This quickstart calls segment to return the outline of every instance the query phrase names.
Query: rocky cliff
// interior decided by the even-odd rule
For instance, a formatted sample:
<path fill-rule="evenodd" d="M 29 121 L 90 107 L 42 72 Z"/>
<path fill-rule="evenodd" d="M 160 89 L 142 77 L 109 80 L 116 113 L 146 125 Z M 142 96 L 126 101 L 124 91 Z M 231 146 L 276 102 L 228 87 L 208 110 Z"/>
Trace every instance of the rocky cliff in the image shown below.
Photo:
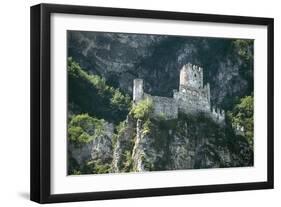
<path fill-rule="evenodd" d="M 84 68 L 92 73 L 100 75 L 106 79 L 107 83 L 117 88 L 121 88 L 126 93 L 132 95 L 132 83 L 135 78 L 141 78 L 145 80 L 145 91 L 152 95 L 167 96 L 172 96 L 172 90 L 178 88 L 179 78 L 178 74 L 181 67 L 188 62 L 204 67 L 204 83 L 209 82 L 211 86 L 211 102 L 220 107 L 227 109 L 231 108 L 235 97 L 241 97 L 250 94 L 253 89 L 253 84 L 252 80 L 253 76 L 253 41 L 247 40 L 246 44 L 232 39 L 170 36 L 160 35 L 141 35 L 110 33 L 70 31 L 68 34 L 68 56 L 72 57 Z"/>
<path fill-rule="evenodd" d="M 102 172 L 131 172 L 156 171 L 186 169 L 218 168 L 225 167 L 240 167 L 253 165 L 253 153 L 251 147 L 245 139 L 232 133 L 226 126 L 220 126 L 211 119 L 202 115 L 192 117 L 181 114 L 179 118 L 174 120 L 159 120 L 151 119 L 143 121 L 139 119 L 137 120 L 129 116 L 118 133 L 113 144 L 107 136 L 103 136 L 90 143 L 71 149 L 71 156 L 80 165 L 80 170 L 87 168 L 88 164 L 84 163 L 96 163 L 107 166 L 107 170 Z M 94 173 L 92 171 L 87 173 Z"/>
<path fill-rule="evenodd" d="M 206 168 L 229 167 L 249 166 L 252 165 L 252 153 L 248 144 L 244 141 L 234 136 L 231 136 L 227 129 L 218 125 L 209 118 L 202 115 L 196 117 L 192 117 L 183 114 L 176 120 L 163 121 L 155 120 L 151 120 L 149 130 L 145 129 L 143 121 L 137 120 L 136 138 L 132 153 L 133 165 L 134 171 L 168 170 L 181 169 L 199 169 Z M 243 158 L 238 154 L 243 151 Z"/>

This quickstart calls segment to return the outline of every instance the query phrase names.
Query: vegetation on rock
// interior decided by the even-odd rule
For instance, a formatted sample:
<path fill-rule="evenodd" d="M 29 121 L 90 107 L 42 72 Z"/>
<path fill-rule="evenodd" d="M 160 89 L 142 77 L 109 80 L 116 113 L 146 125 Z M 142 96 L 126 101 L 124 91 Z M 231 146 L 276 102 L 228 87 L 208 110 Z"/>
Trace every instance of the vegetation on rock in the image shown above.
<path fill-rule="evenodd" d="M 152 112 L 153 106 L 152 100 L 148 99 L 145 99 L 140 101 L 132 107 L 132 110 L 130 112 L 135 119 L 137 119 L 146 120 Z"/>
<path fill-rule="evenodd" d="M 124 94 L 118 89 L 116 89 L 108 85 L 104 79 L 97 75 L 89 74 L 84 70 L 80 66 L 80 65 L 71 58 L 68 58 L 67 64 L 68 74 L 68 97 L 69 109 L 72 113 L 76 114 L 87 113 L 92 116 L 105 119 L 105 120 L 117 123 L 125 119 L 131 107 L 131 99 L 128 95 Z"/>
<path fill-rule="evenodd" d="M 104 133 L 104 129 L 105 121 L 102 119 L 98 119 L 91 117 L 87 114 L 81 114 L 77 115 L 73 115 L 68 125 L 68 140 L 77 144 L 82 144 L 87 143 L 100 136 Z"/>
<path fill-rule="evenodd" d="M 252 146 L 253 142 L 254 130 L 254 116 L 253 118 L 254 112 L 254 101 L 253 96 L 247 96 L 243 98 L 242 97 L 240 101 L 229 114 L 229 116 L 231 120 L 232 125 L 235 127 L 243 127 L 243 133 L 250 145 L 251 144 Z"/>

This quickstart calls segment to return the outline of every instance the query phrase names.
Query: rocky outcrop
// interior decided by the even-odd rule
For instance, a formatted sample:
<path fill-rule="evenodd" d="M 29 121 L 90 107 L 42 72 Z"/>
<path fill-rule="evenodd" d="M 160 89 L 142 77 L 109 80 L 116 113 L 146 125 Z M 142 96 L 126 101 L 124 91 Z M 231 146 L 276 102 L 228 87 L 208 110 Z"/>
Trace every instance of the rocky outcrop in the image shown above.
<path fill-rule="evenodd" d="M 185 169 L 194 169 L 228 167 L 252 166 L 251 160 L 252 152 L 249 145 L 245 142 L 236 137 L 230 137 L 230 136 L 224 126 L 218 125 L 209 118 L 203 116 L 193 117 L 182 115 L 179 119 L 167 121 L 163 121 L 152 120 L 150 131 L 144 130 L 143 123 L 142 121 L 138 120 L 136 130 L 137 134 L 132 156 L 134 169 L 136 171 L 168 170 Z M 241 157 L 240 151 L 236 151 L 232 148 L 243 149 L 243 157 Z"/>
<path fill-rule="evenodd" d="M 114 128 L 113 124 L 105 123 L 105 127 L 104 132 L 101 136 L 99 136 L 87 143 L 82 143 L 76 144 L 78 143 L 69 142 L 68 146 L 68 150 L 69 156 L 73 162 L 75 162 L 79 167 L 79 169 L 84 169 L 91 163 L 98 163 L 102 165 L 108 164 L 112 165 L 111 164 L 113 157 L 112 137 L 114 132 Z M 91 171 L 87 172 L 91 174 Z M 81 170 L 84 171 L 86 170 Z"/>
<path fill-rule="evenodd" d="M 165 154 L 165 148 L 161 149 L 157 147 L 154 145 L 156 140 L 153 139 L 154 137 L 149 136 L 149 133 L 144 132 L 142 128 L 142 124 L 143 124 L 141 120 L 137 120 L 137 132 L 135 144 L 133 150 L 132 156 L 133 162 L 133 169 L 138 172 L 147 171 L 157 170 L 156 166 L 158 166 L 163 158 Z M 165 143 L 165 140 L 163 140 L 163 143 Z"/>
<path fill-rule="evenodd" d="M 125 127 L 117 134 L 117 138 L 116 142 L 114 146 L 113 156 L 112 167 L 112 171 L 115 172 L 120 172 L 129 171 L 130 166 L 129 160 L 131 156 L 132 150 L 134 143 L 134 139 L 136 134 L 135 129 L 136 131 L 136 126 L 133 120 L 130 116 L 127 116 L 127 118 L 125 122 Z"/>
<path fill-rule="evenodd" d="M 179 114 L 178 119 L 170 120 L 165 120 L 149 119 L 144 121 L 133 119 L 129 114 L 124 125 L 117 134 L 113 135 L 113 130 L 112 125 L 107 125 L 107 134 L 103 135 L 84 145 L 78 145 L 70 144 L 69 152 L 71 152 L 71 156 L 77 163 L 85 173 L 85 165 L 88 163 L 100 166 L 108 166 L 107 172 L 119 173 L 124 172 L 132 172 L 155 171 L 193 169 L 231 167 L 253 166 L 253 152 L 251 146 L 246 142 L 244 138 L 237 136 L 228 131 L 227 126 L 218 124 L 208 117 L 201 114 L 194 116 Z M 86 171 L 89 173 L 101 173 L 98 171 Z M 113 142 L 114 135 L 116 140 Z"/>

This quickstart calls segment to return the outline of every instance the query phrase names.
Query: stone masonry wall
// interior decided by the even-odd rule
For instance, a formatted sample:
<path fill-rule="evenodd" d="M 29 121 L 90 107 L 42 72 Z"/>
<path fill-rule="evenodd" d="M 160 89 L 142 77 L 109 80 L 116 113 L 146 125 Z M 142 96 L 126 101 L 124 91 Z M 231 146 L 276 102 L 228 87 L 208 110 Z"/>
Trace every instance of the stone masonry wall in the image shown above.
<path fill-rule="evenodd" d="M 144 93 L 144 98 L 148 98 L 148 99 L 152 100 L 153 104 L 153 112 L 152 116 L 156 118 L 160 118 L 169 120 L 170 119 L 177 119 L 178 117 L 178 107 L 177 103 L 175 99 L 166 97 L 152 96 L 148 94 Z"/>
<path fill-rule="evenodd" d="M 179 111 L 180 111 L 186 114 L 194 114 L 200 112 L 210 113 L 210 103 L 208 98 L 208 94 L 204 90 L 200 90 L 192 89 L 194 90 L 188 89 L 183 90 L 185 91 L 174 91 L 174 98 L 177 102 L 178 103 Z"/>

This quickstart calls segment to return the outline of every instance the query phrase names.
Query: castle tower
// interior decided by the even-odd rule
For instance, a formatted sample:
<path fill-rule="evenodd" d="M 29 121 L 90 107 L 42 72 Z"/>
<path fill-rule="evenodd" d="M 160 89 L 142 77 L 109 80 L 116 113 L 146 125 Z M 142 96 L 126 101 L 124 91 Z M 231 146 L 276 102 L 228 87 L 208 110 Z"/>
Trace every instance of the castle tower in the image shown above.
<path fill-rule="evenodd" d="M 134 103 L 136 103 L 143 99 L 144 90 L 143 89 L 143 79 L 134 79 L 133 92 L 133 99 Z"/>
<path fill-rule="evenodd" d="M 184 65 L 181 70 L 180 73 L 180 92 L 182 88 L 188 87 L 197 88 L 195 89 L 203 88 L 203 69 L 200 67 L 189 63 L 185 65 Z"/>
<path fill-rule="evenodd" d="M 189 64 L 185 65 L 184 65 L 180 71 L 180 85 L 185 86 L 189 85 L 188 84 L 188 70 Z"/>

